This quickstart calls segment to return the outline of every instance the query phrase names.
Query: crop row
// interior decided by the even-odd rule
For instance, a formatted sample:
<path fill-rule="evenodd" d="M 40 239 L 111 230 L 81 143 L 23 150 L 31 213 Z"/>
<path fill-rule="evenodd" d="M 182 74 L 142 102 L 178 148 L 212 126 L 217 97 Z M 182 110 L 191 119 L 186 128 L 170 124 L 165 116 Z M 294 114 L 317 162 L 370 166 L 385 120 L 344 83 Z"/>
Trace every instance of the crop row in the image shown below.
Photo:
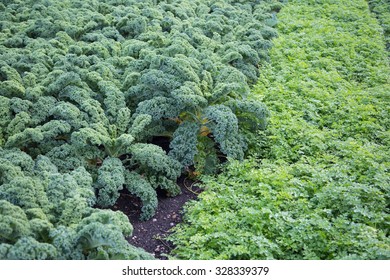
<path fill-rule="evenodd" d="M 331 0 L 291 0 L 279 13 L 278 38 L 273 41 L 274 45 L 270 53 L 271 63 L 264 70 L 254 90 L 271 112 L 267 131 L 259 133 L 257 144 L 252 149 L 252 159 L 241 162 L 234 161 L 217 177 L 203 177 L 206 189 L 198 199 L 187 206 L 185 223 L 175 228 L 176 233 L 169 238 L 176 244 L 175 257 L 185 259 L 390 259 L 389 217 L 390 191 L 389 171 L 390 165 L 390 138 L 389 129 L 390 103 L 389 67 L 382 29 L 364 0 L 335 1 Z"/>
<path fill-rule="evenodd" d="M 63 1 L 47 0 L 32 1 L 10 0 L 0 3 L 0 223 L 0 258 L 146 258 L 145 254 L 124 244 L 124 236 L 131 235 L 131 227 L 120 213 L 94 209 L 96 205 L 105 208 L 114 205 L 124 187 L 142 200 L 142 219 L 148 219 L 154 215 L 157 205 L 156 188 L 164 189 L 169 195 L 177 195 L 180 190 L 175 181 L 182 172 L 195 166 L 196 173 L 213 173 L 220 155 L 242 160 L 247 146 L 249 131 L 264 128 L 267 115 L 266 107 L 251 96 L 249 86 L 255 83 L 259 75 L 259 66 L 267 60 L 270 40 L 277 35 L 273 27 L 276 22 L 275 14 L 280 8 L 279 1 L 155 0 L 144 1 L 132 0 L 67 0 Z M 170 153 L 151 143 L 155 136 L 169 137 Z"/>

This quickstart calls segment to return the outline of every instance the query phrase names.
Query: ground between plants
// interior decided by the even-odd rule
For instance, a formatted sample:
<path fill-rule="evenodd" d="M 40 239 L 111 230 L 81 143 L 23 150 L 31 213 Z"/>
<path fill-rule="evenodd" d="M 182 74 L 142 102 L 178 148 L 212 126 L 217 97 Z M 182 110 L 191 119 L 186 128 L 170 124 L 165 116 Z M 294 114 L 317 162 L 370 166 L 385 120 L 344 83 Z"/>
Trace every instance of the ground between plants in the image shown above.
<path fill-rule="evenodd" d="M 134 229 L 132 235 L 128 239 L 129 243 L 137 247 L 139 247 L 152 254 L 157 258 L 162 259 L 167 259 L 167 256 L 175 246 L 165 238 L 170 234 L 170 230 L 177 224 L 182 222 L 182 210 L 184 204 L 190 200 L 195 200 L 198 194 L 202 191 L 194 181 L 188 179 L 184 176 L 179 178 L 178 183 L 182 192 L 181 194 L 173 197 L 169 197 L 163 192 L 158 192 L 159 204 L 155 215 L 152 219 L 145 221 L 140 221 L 141 207 L 142 204 L 140 199 L 130 194 L 126 190 L 122 192 L 120 197 L 112 210 L 118 210 L 127 215 Z"/>

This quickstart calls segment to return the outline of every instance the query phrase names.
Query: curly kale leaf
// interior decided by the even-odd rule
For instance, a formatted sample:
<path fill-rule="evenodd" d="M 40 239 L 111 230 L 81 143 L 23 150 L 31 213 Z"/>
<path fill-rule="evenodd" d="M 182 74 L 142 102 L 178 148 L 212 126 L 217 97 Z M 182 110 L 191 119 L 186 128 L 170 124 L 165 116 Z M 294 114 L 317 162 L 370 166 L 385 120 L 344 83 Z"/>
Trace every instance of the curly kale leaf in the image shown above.
<path fill-rule="evenodd" d="M 126 171 L 125 174 L 125 179 L 126 187 L 130 193 L 140 198 L 143 205 L 141 210 L 143 210 L 140 219 L 145 220 L 149 219 L 154 216 L 158 204 L 156 191 L 150 183 L 146 179 L 136 172 L 132 172 Z"/>
<path fill-rule="evenodd" d="M 116 126 L 112 126 L 106 127 L 102 123 L 98 123 L 85 128 L 81 128 L 81 129 L 73 133 L 71 137 L 72 144 L 79 149 L 81 154 L 83 154 L 83 150 L 88 152 L 89 151 L 97 153 L 96 149 L 99 149 L 100 147 L 104 147 L 104 151 L 106 155 L 114 157 L 119 157 L 119 156 L 128 152 L 130 146 L 134 140 L 134 137 L 129 134 L 123 134 L 117 135 L 117 130 Z"/>
<path fill-rule="evenodd" d="M 134 138 L 138 140 L 141 139 L 146 138 L 144 137 L 149 136 L 146 131 L 147 131 L 148 126 L 152 123 L 152 119 L 151 115 L 147 114 L 140 114 L 135 117 L 135 118 L 131 125 L 131 126 L 128 131 Z"/>
<path fill-rule="evenodd" d="M 194 158 L 197 153 L 198 134 L 199 134 L 200 127 L 197 123 L 193 122 L 184 121 L 184 122 L 180 124 L 173 134 L 173 138 L 170 144 L 170 149 L 169 156 L 170 156 L 177 160 L 185 167 L 192 165 L 194 162 Z"/>
<path fill-rule="evenodd" d="M 23 177 L 16 177 L 1 186 L 0 191 L 0 198 L 8 201 L 24 209 L 35 208 L 41 208 L 47 210 L 49 203 L 48 199 L 45 192 L 45 186 L 41 180 L 29 177 Z"/>
<path fill-rule="evenodd" d="M 227 106 L 234 112 L 238 119 L 240 124 L 240 128 L 245 128 L 253 130 L 257 130 L 259 129 L 264 130 L 267 124 L 267 118 L 269 117 L 269 113 L 265 105 L 259 101 L 253 100 L 231 100 L 225 103 L 226 107 Z"/>
<path fill-rule="evenodd" d="M 148 114 L 152 116 L 153 120 L 159 120 L 165 118 L 173 118 L 177 117 L 180 113 L 181 109 L 181 104 L 178 104 L 175 99 L 160 96 L 152 99 L 140 102 L 136 110 L 136 114 Z"/>
<path fill-rule="evenodd" d="M 16 133 L 9 137 L 7 142 L 5 144 L 5 148 L 11 148 L 16 147 L 23 148 L 31 144 L 36 143 L 40 143 L 54 138 L 61 135 L 67 134 L 71 131 L 71 127 L 66 121 L 53 120 L 48 122 L 41 126 L 38 126 L 34 128 L 27 128 L 22 131 L 18 132 L 18 129 L 16 129 Z M 21 125 L 19 122 L 19 128 Z"/>
<path fill-rule="evenodd" d="M 32 237 L 21 237 L 13 246 L 9 246 L 6 254 L 3 255 L 4 259 L 15 260 L 52 260 L 57 258 L 57 251 L 55 247 L 51 244 L 38 242 L 37 240 Z"/>
<path fill-rule="evenodd" d="M 97 211 L 81 221 L 77 228 L 77 243 L 80 244 L 83 251 L 87 259 L 151 259 L 150 255 L 132 246 L 124 238 L 132 234 L 132 226 L 128 223 L 128 219 L 122 212 L 104 211 Z"/>
<path fill-rule="evenodd" d="M 100 206 L 104 207 L 108 207 L 114 205 L 116 201 L 119 197 L 119 192 L 123 187 L 125 181 L 124 176 L 124 172 L 125 170 L 121 161 L 117 158 L 111 158 L 109 157 L 104 160 L 102 165 L 98 171 L 98 177 L 94 187 L 98 190 L 98 198 L 97 202 Z"/>
<path fill-rule="evenodd" d="M 135 248 L 129 245 L 125 238 L 131 235 L 133 228 L 124 214 L 107 210 L 93 209 L 95 197 L 92 177 L 82 166 L 68 173 L 58 173 L 58 170 L 47 157 L 40 156 L 34 161 L 21 151 L 13 150 L 0 150 L 0 162 L 7 163 L 8 170 L 15 169 L 14 177 L 3 177 L 0 186 L 0 259 L 133 259 L 152 259 L 150 255 L 140 249 Z M 112 162 L 121 163 L 119 159 L 107 159 L 107 163 Z M 110 182 L 105 176 L 100 182 Z M 104 175 L 109 176 L 109 171 L 103 168 L 101 172 L 108 171 Z M 21 163 L 22 158 L 27 163 Z M 8 157 L 14 158 L 11 162 Z M 111 176 L 112 181 L 117 179 Z"/>
<path fill-rule="evenodd" d="M 58 254 L 56 259 L 65 260 L 81 260 L 85 259 L 82 249 L 81 245 L 77 241 L 77 233 L 75 229 L 60 225 L 50 231 L 51 244 L 56 247 Z"/>
<path fill-rule="evenodd" d="M 13 242 L 17 240 L 21 237 L 31 235 L 31 230 L 30 225 L 27 217 L 23 210 L 19 207 L 14 205 L 6 200 L 0 200 L 0 239 L 1 243 L 4 242 L 9 242 L 9 241 Z"/>
<path fill-rule="evenodd" d="M 132 166 L 135 170 L 141 174 L 145 174 L 150 176 L 161 175 L 171 180 L 176 180 L 180 175 L 180 170 L 181 166 L 179 162 L 174 159 L 167 156 L 165 152 L 161 147 L 151 144 L 138 143 L 131 146 L 131 152 L 132 156 L 130 161 Z"/>
<path fill-rule="evenodd" d="M 204 113 L 204 117 L 206 118 L 209 123 L 207 125 L 211 130 L 216 142 L 219 144 L 221 152 L 227 156 L 236 159 L 242 159 L 244 155 L 245 143 L 243 137 L 239 132 L 238 127 L 238 121 L 236 116 L 228 106 L 220 105 L 207 107 Z"/>

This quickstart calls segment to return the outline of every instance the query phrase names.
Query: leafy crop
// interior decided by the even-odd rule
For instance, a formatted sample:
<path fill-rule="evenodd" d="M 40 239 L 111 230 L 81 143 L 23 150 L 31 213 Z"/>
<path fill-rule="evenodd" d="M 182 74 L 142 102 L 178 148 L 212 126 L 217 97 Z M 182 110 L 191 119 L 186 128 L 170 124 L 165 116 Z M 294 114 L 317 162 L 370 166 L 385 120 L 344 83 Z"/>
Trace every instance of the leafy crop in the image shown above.
<path fill-rule="evenodd" d="M 258 144 L 251 147 L 252 159 L 242 162 L 232 161 L 218 177 L 203 177 L 203 183 L 207 189 L 200 196 L 200 200 L 188 204 L 185 217 L 186 223 L 176 227 L 174 235 L 169 238 L 178 246 L 174 251 L 174 257 L 188 259 L 390 259 L 389 217 L 390 193 L 389 169 L 390 165 L 389 118 L 389 80 L 390 74 L 384 42 L 378 22 L 370 13 L 365 0 L 337 1 L 324 0 L 302 1 L 292 1 L 279 12 L 279 37 L 273 41 L 274 47 L 271 51 L 271 64 L 265 67 L 258 84 L 254 90 L 270 111 L 270 118 L 267 130 L 259 135 Z"/>
<path fill-rule="evenodd" d="M 378 18 L 383 28 L 383 31 L 385 39 L 387 50 L 390 51 L 390 4 L 388 1 L 384 0 L 369 0 L 368 2 L 371 9 L 376 15 Z"/>
<path fill-rule="evenodd" d="M 259 76 L 259 66 L 267 60 L 272 38 L 276 36 L 274 27 L 276 21 L 275 14 L 282 5 L 276 0 L 259 1 L 177 0 L 162 1 L 148 0 L 64 0 L 12 0 L 0 2 L 0 145 L 3 157 L 7 159 L 14 154 L 27 160 L 25 164 L 39 161 L 47 178 L 37 172 L 30 174 L 28 170 L 3 166 L 0 191 L 4 209 L 18 207 L 25 228 L 11 238 L 2 237 L 2 258 L 21 258 L 11 246 L 27 252 L 24 258 L 107 258 L 136 257 L 138 253 L 124 252 L 119 228 L 103 227 L 95 222 L 85 225 L 84 220 L 91 216 L 93 206 L 107 208 L 115 204 L 123 187 L 142 200 L 141 219 L 150 219 L 157 209 L 157 189 L 163 189 L 171 196 L 181 192 L 175 181 L 183 171 L 195 164 L 198 173 L 211 173 L 216 170 L 219 155 L 242 160 L 248 145 L 248 135 L 259 129 L 264 129 L 268 113 L 264 105 L 252 96 L 250 89 Z M 37 238 L 22 213 L 32 207 L 52 216 L 42 219 L 47 231 L 44 238 Z M 69 199 L 70 206 L 65 205 L 69 195 L 84 185 L 88 185 L 88 197 L 75 196 L 88 202 Z M 170 152 L 152 143 L 155 136 L 170 137 Z M 88 183 L 72 178 L 75 171 L 84 174 Z M 118 240 L 118 251 L 114 251 L 114 245 L 107 243 L 107 239 Z M 73 220 L 76 225 L 70 229 L 67 223 Z M 81 251 L 73 248 L 76 243 L 80 245 Z M 61 240 L 70 247 L 60 247 Z M 72 213 L 71 205 L 80 210 Z M 58 210 L 54 205 L 63 205 Z"/>
<path fill-rule="evenodd" d="M 84 167 L 79 167 L 68 173 L 59 173 L 57 168 L 46 156 L 39 156 L 34 160 L 23 152 L 16 150 L 0 150 L 0 259 L 151 259 L 152 257 L 144 251 L 129 245 L 125 238 L 131 235 L 133 229 L 126 216 L 122 213 L 109 210 L 102 210 L 91 208 L 96 200 L 91 177 Z"/>
<path fill-rule="evenodd" d="M 259 63 L 266 60 L 271 38 L 276 35 L 273 26 L 274 12 L 280 8 L 278 1 L 135 1 L 89 1 L 12 1 L 0 5 L 2 18 L 0 78 L 1 115 L 0 138 L 5 149 L 19 148 L 34 157 L 45 154 L 63 173 L 82 166 L 92 175 L 98 196 L 98 204 L 104 207 L 113 206 L 123 185 L 132 185 L 129 190 L 149 205 L 144 205 L 142 219 L 153 217 L 156 206 L 156 193 L 152 199 L 148 196 L 158 188 L 164 189 L 173 196 L 180 191 L 174 183 L 184 168 L 194 164 L 201 173 L 216 169 L 218 151 L 231 158 L 242 159 L 247 146 L 244 129 L 264 128 L 268 110 L 261 103 L 251 100 L 249 86 L 257 80 Z M 169 155 L 149 142 L 153 137 L 161 135 L 172 137 Z M 126 182 L 127 171 L 143 175 L 140 183 Z M 203 154 L 209 154 L 215 159 L 207 164 Z"/>

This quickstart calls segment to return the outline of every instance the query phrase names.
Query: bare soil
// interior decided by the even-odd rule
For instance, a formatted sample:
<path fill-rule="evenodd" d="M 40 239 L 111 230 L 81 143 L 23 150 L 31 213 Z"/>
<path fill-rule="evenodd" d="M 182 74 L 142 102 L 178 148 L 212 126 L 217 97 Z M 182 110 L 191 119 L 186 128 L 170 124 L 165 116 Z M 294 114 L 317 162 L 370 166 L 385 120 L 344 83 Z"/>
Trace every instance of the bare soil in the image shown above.
<path fill-rule="evenodd" d="M 121 211 L 127 215 L 134 228 L 133 235 L 128 238 L 129 243 L 135 246 L 140 247 L 152 254 L 159 259 L 167 259 L 167 256 L 173 248 L 173 244 L 165 239 L 170 233 L 170 229 L 182 221 L 183 211 L 183 205 L 188 201 L 197 199 L 197 195 L 202 191 L 194 182 L 183 176 L 179 178 L 178 183 L 182 192 L 180 195 L 173 197 L 167 197 L 164 191 L 158 190 L 158 208 L 155 215 L 150 220 L 142 221 L 139 219 L 142 205 L 140 199 L 132 195 L 126 190 L 122 191 L 120 197 L 112 209 Z"/>

